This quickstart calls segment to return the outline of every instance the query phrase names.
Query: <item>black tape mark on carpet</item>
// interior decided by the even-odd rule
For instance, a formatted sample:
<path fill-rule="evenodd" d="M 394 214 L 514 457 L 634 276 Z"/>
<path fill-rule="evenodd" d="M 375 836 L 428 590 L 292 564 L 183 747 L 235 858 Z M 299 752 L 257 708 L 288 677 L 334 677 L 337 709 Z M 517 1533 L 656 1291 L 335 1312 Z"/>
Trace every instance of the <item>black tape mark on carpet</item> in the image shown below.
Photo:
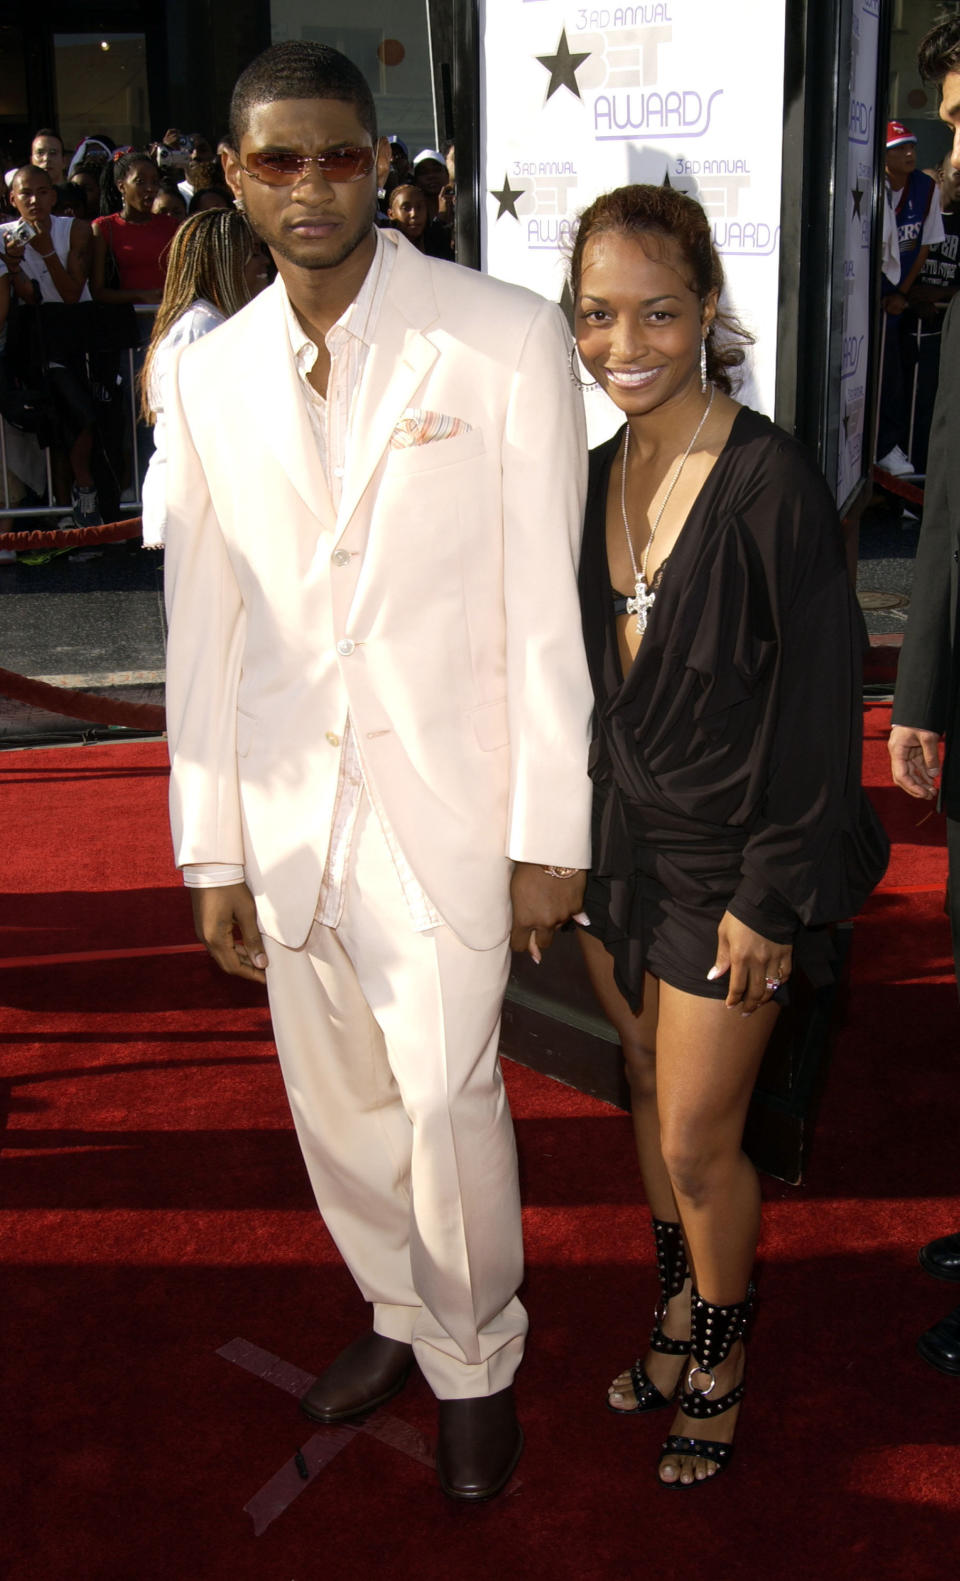
<path fill-rule="evenodd" d="M 312 1435 L 243 1508 L 252 1518 L 255 1535 L 259 1536 L 304 1490 L 315 1477 L 349 1444 L 363 1434 L 374 1438 L 432 1469 L 435 1463 L 432 1450 L 421 1434 L 409 1424 L 381 1410 L 361 1424 L 326 1427 Z M 217 1355 L 298 1399 L 315 1383 L 315 1376 L 249 1342 L 238 1338 L 217 1350 Z M 515 1478 L 508 1492 L 518 1485 Z"/>

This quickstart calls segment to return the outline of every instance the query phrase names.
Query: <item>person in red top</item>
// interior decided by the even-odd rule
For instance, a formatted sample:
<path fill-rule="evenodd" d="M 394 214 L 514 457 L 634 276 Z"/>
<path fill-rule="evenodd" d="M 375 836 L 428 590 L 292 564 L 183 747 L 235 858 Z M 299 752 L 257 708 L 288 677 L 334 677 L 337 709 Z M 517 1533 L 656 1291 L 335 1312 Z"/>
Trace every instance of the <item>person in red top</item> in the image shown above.
<path fill-rule="evenodd" d="M 159 170 L 146 153 L 130 152 L 116 160 L 114 178 L 122 203 L 121 213 L 101 216 L 93 222 L 94 239 L 90 286 L 94 300 L 107 303 L 159 303 L 162 296 L 166 267 L 167 250 L 180 222 L 172 215 L 153 213 L 152 207 L 159 191 Z"/>

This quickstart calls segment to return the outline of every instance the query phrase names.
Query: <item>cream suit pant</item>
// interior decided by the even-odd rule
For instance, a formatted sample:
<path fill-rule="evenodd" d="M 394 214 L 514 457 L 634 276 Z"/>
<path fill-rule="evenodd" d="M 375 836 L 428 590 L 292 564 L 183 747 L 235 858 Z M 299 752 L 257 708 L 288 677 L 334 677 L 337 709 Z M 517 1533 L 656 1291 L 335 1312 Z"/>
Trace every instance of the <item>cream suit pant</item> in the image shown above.
<path fill-rule="evenodd" d="M 418 1364 L 438 1399 L 485 1396 L 509 1385 L 522 1355 L 528 1317 L 515 1294 L 522 1276 L 522 1243 L 515 1138 L 498 1062 L 500 1011 L 509 969 L 509 944 L 487 951 L 468 950 L 446 925 L 416 933 L 381 827 L 364 794 L 355 826 L 340 922 L 335 929 L 315 923 L 305 944 L 294 951 L 267 937 L 267 980 L 276 1044 L 298 1136 L 320 1211 L 362 1294 L 374 1305 L 373 1328 L 383 1336 L 412 1343 Z"/>

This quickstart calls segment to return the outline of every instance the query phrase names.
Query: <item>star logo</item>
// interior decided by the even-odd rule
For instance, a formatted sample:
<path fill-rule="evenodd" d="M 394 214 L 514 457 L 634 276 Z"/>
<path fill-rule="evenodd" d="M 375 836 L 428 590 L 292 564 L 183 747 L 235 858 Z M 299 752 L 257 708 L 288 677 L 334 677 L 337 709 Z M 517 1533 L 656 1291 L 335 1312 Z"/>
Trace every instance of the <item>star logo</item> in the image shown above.
<path fill-rule="evenodd" d="M 499 191 L 491 190 L 490 195 L 496 199 L 498 203 L 497 221 L 505 214 L 510 214 L 514 219 L 519 221 L 519 217 L 516 211 L 516 201 L 525 194 L 526 188 L 511 189 L 508 177 L 505 173 L 503 188 Z"/>
<path fill-rule="evenodd" d="M 851 195 L 853 200 L 853 217 L 858 218 L 862 218 L 861 207 L 864 191 L 858 187 L 851 191 Z"/>
<path fill-rule="evenodd" d="M 581 96 L 575 73 L 589 57 L 590 52 L 574 53 L 570 51 L 564 26 L 556 52 L 553 56 L 537 56 L 537 60 L 550 74 L 550 81 L 546 95 L 546 103 L 560 87 L 565 87 L 579 99 Z"/>
<path fill-rule="evenodd" d="M 844 431 L 844 436 L 845 440 L 849 440 L 849 431 L 852 417 L 849 411 L 845 410 L 842 419 L 842 423 Z"/>

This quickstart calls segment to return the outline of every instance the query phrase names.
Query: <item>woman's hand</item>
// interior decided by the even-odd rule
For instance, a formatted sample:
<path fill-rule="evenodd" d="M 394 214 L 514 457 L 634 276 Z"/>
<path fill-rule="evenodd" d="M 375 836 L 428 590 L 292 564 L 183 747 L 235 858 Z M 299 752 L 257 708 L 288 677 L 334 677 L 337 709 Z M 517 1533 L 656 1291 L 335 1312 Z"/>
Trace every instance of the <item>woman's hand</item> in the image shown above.
<path fill-rule="evenodd" d="M 717 958 L 707 978 L 712 981 L 730 971 L 726 1008 L 739 1007 L 743 1015 L 749 1015 L 772 998 L 775 987 L 789 980 L 792 969 L 792 946 L 774 943 L 748 927 L 727 911 L 719 924 Z"/>

